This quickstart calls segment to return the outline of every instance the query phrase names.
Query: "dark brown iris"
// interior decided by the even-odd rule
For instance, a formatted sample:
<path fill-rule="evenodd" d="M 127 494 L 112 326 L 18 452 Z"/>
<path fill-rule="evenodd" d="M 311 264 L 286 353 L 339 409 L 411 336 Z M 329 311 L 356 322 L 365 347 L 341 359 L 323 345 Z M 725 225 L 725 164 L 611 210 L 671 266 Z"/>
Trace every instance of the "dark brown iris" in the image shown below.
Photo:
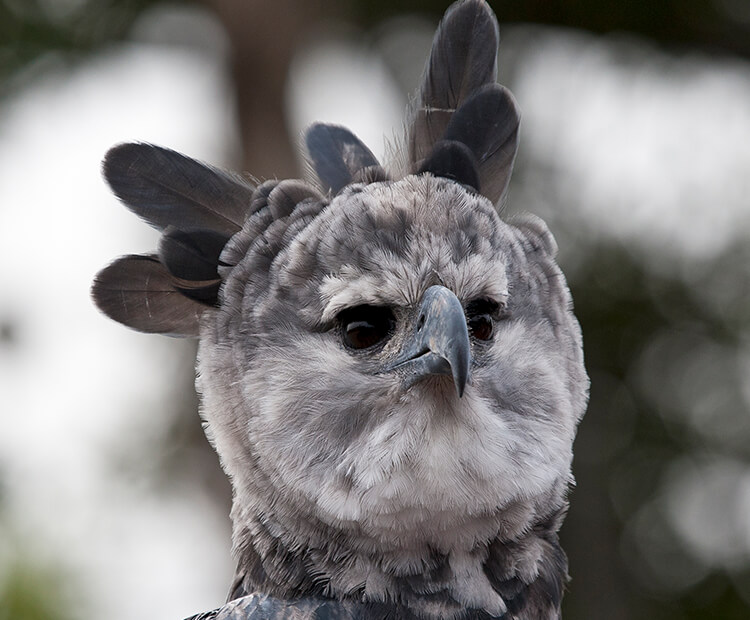
<path fill-rule="evenodd" d="M 473 301 L 468 304 L 466 308 L 466 317 L 468 330 L 473 338 L 480 341 L 488 341 L 493 337 L 495 324 L 496 321 L 506 317 L 504 311 L 505 305 L 501 304 L 494 300 L 486 298 L 481 298 Z"/>
<path fill-rule="evenodd" d="M 348 347 L 355 349 L 365 349 L 373 347 L 387 340 L 392 334 L 395 323 L 394 315 L 390 308 L 383 306 L 361 305 L 342 311 L 339 315 L 339 320 L 342 327 L 342 334 L 344 342 Z"/>
<path fill-rule="evenodd" d="M 494 326 L 491 317 L 487 314 L 473 317 L 467 320 L 467 326 L 472 336 L 476 339 L 486 341 L 491 339 L 494 331 Z"/>

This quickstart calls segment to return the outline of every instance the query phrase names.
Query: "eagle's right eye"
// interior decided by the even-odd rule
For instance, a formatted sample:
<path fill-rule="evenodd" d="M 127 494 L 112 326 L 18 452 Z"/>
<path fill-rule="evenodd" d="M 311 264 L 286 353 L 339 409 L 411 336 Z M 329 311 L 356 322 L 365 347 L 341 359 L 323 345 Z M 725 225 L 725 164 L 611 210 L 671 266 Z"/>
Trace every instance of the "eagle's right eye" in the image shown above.
<path fill-rule="evenodd" d="M 377 345 L 386 340 L 392 335 L 395 325 L 395 318 L 390 308 L 382 306 L 363 305 L 343 310 L 339 315 L 339 320 L 342 327 L 342 334 L 344 342 L 348 347 L 355 349 L 366 349 Z"/>

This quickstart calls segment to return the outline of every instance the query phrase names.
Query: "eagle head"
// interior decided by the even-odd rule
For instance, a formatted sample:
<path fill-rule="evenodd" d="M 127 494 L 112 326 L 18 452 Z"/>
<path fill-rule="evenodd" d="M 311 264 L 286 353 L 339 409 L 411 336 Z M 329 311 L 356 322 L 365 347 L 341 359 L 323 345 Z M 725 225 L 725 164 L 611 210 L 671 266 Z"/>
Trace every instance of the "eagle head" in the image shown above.
<path fill-rule="evenodd" d="M 100 273 L 93 289 L 97 303 L 109 316 L 139 330 L 199 337 L 198 384 L 206 430 L 234 487 L 234 540 L 238 566 L 232 597 L 258 592 L 285 598 L 308 596 L 395 606 L 397 617 L 499 617 L 510 611 L 526 619 L 557 618 L 567 564 L 556 537 L 567 503 L 575 429 L 586 407 L 588 382 L 583 363 L 581 334 L 564 277 L 556 263 L 556 244 L 545 224 L 533 215 L 505 221 L 500 215 L 517 147 L 519 116 L 511 93 L 495 82 L 498 24 L 484 1 L 466 0 L 452 5 L 438 31 L 402 149 L 406 166 L 383 166 L 360 140 L 342 126 L 315 124 L 305 136 L 313 176 L 307 180 L 272 180 L 259 185 L 160 147 L 144 144 L 122 144 L 109 151 L 103 168 L 108 182 L 127 206 L 163 232 L 157 254 L 121 258 Z"/>

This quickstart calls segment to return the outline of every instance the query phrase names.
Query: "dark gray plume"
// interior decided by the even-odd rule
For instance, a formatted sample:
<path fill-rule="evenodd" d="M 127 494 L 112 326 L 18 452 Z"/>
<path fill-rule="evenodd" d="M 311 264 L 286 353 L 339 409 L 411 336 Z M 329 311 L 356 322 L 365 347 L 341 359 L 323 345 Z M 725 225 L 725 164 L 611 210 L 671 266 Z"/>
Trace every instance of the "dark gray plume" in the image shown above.
<path fill-rule="evenodd" d="M 370 166 L 361 169 L 352 176 L 352 183 L 357 183 L 368 184 L 390 180 L 389 176 L 383 167 L 379 164 Z"/>
<path fill-rule="evenodd" d="M 92 295 L 98 308 L 111 318 L 127 326 L 143 332 L 165 334 L 177 336 L 197 336 L 201 314 L 207 309 L 205 305 L 187 297 L 176 288 L 174 278 L 154 255 L 130 255 L 119 258 L 97 274 L 92 289 Z"/>
<path fill-rule="evenodd" d="M 477 162 L 481 193 L 496 204 L 500 201 L 508 185 L 518 144 L 518 133 L 520 118 L 514 99 L 509 90 L 495 82 L 484 86 L 473 93 L 458 109 L 453 115 L 445 131 L 444 140 L 461 142 L 471 150 Z"/>
<path fill-rule="evenodd" d="M 441 23 L 434 38 L 430 56 L 417 100 L 409 135 L 409 157 L 413 170 L 419 170 L 423 159 L 429 156 L 435 143 L 442 139 L 453 112 L 477 89 L 496 80 L 499 37 L 496 18 L 487 4 L 480 0 L 468 0 L 451 5 Z"/>
<path fill-rule="evenodd" d="M 208 305 L 217 305 L 221 280 L 218 270 L 219 265 L 223 265 L 220 260 L 221 254 L 229 238 L 226 234 L 200 229 L 182 230 L 171 227 L 165 231 L 160 240 L 158 254 L 161 262 L 175 279 L 174 283 L 175 289 L 190 298 Z"/>
<path fill-rule="evenodd" d="M 174 288 L 181 294 L 206 306 L 215 307 L 219 306 L 219 292 L 221 284 L 221 279 L 215 279 L 203 281 L 185 280 L 175 279 Z"/>
<path fill-rule="evenodd" d="M 180 228 L 204 228 L 223 232 L 230 235 L 241 229 L 249 207 L 254 187 L 240 176 L 223 171 L 192 159 L 169 149 L 142 143 L 126 143 L 114 147 L 108 152 L 103 163 L 104 176 L 116 195 L 134 212 L 156 228 L 163 229 L 170 225 Z"/>
<path fill-rule="evenodd" d="M 220 255 L 229 238 L 227 235 L 213 231 L 200 229 L 182 230 L 171 227 L 166 229 L 159 242 L 159 259 L 174 277 L 186 280 L 198 281 L 218 279 L 219 275 L 217 269 L 220 263 Z"/>
<path fill-rule="evenodd" d="M 326 188 L 331 190 L 334 195 L 351 182 L 356 175 L 365 169 L 373 167 L 380 167 L 379 163 L 373 154 L 354 134 L 344 127 L 320 123 L 315 123 L 307 130 L 305 138 L 307 149 L 317 176 Z"/>
<path fill-rule="evenodd" d="M 441 140 L 436 144 L 428 158 L 424 160 L 420 168 L 419 173 L 429 172 L 435 176 L 452 179 L 462 184 L 473 188 L 478 191 L 480 190 L 480 180 L 477 162 L 471 149 L 465 144 L 459 141 L 451 140 Z"/>

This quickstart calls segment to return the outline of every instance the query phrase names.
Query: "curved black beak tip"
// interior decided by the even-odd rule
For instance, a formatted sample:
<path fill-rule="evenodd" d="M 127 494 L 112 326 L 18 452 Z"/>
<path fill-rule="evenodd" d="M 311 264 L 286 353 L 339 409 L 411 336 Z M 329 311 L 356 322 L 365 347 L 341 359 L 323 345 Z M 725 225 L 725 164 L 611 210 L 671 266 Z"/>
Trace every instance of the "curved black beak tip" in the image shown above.
<path fill-rule="evenodd" d="M 471 353 L 469 335 L 464 312 L 460 302 L 454 293 L 445 287 L 436 285 L 429 288 L 424 294 L 419 310 L 413 337 L 405 346 L 401 356 L 393 368 L 407 365 L 411 367 L 414 380 L 426 375 L 447 375 L 452 377 L 458 396 L 462 397 L 470 375 Z"/>
<path fill-rule="evenodd" d="M 464 372 L 462 368 L 456 368 L 452 366 L 452 374 L 457 393 L 460 399 L 462 397 L 465 389 L 466 384 L 468 380 L 468 368 Z"/>

